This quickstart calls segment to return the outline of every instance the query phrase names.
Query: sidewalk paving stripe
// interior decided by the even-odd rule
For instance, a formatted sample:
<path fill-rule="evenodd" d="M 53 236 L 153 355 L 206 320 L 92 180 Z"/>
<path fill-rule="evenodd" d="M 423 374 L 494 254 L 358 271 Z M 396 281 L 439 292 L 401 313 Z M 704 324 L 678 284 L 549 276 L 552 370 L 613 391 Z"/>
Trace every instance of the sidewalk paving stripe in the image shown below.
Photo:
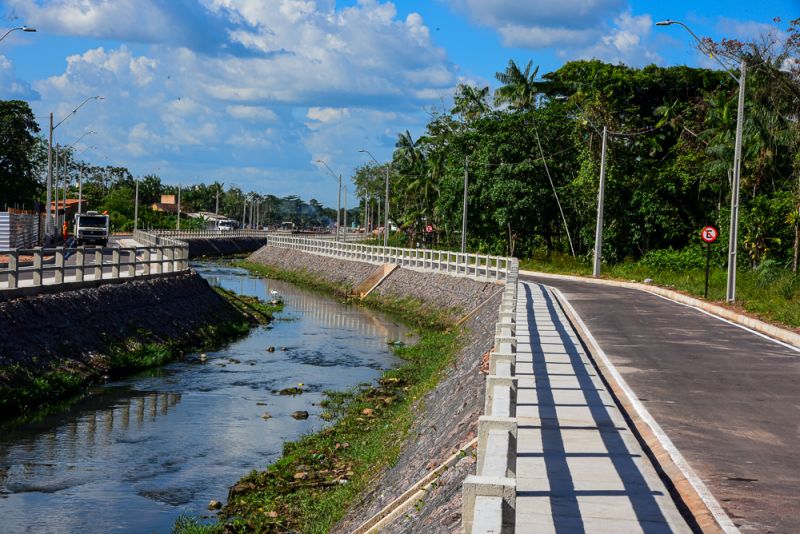
<path fill-rule="evenodd" d="M 517 314 L 517 415 L 518 419 L 516 532 L 690 532 L 675 505 L 606 389 L 564 315 L 541 286 L 524 282 L 519 284 Z"/>

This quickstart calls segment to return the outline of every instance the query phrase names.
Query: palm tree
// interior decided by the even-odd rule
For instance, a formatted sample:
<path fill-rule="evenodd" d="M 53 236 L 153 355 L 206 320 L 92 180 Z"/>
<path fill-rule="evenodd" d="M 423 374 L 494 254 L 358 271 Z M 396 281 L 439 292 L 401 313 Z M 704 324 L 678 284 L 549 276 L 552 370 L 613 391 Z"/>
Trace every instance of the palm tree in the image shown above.
<path fill-rule="evenodd" d="M 519 111 L 525 111 L 531 109 L 534 104 L 535 97 L 537 93 L 535 81 L 539 69 L 538 65 L 531 74 L 532 62 L 530 60 L 522 72 L 514 60 L 510 60 L 505 72 L 496 73 L 496 78 L 504 85 L 495 91 L 495 102 L 498 104 L 507 104 L 512 108 Z"/>
<path fill-rule="evenodd" d="M 465 122 L 470 123 L 488 113 L 490 109 L 486 100 L 488 96 L 489 90 L 488 86 L 481 88 L 471 86 L 463 84 L 458 84 L 454 98 L 454 107 L 451 113 L 461 115 Z"/>

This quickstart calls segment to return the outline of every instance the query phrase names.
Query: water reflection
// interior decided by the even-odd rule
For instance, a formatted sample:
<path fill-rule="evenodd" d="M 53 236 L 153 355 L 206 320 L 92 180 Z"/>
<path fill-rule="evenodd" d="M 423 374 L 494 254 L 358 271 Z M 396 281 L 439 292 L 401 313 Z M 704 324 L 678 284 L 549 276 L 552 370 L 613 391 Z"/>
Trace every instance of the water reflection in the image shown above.
<path fill-rule="evenodd" d="M 264 298 L 272 288 L 283 294 L 286 310 L 273 325 L 253 330 L 246 338 L 209 355 L 205 364 L 193 355 L 184 361 L 97 389 L 94 394 L 68 411 L 0 436 L 0 512 L 3 532 L 168 532 L 178 513 L 204 514 L 209 499 L 224 500 L 228 487 L 252 468 L 262 468 L 279 455 L 284 442 L 321 427 L 319 402 L 325 389 L 340 389 L 374 379 L 382 369 L 398 364 L 386 345 L 389 340 L 406 339 L 407 330 L 388 317 L 338 303 L 311 292 L 301 291 L 288 284 L 252 278 L 244 272 L 209 263 L 197 267 L 204 276 L 226 288 Z M 296 397 L 283 397 L 272 391 L 304 382 L 308 392 Z M 288 415 L 295 410 L 308 410 L 312 416 L 308 421 L 296 421 Z M 273 416 L 267 421 L 260 418 L 266 410 Z M 269 345 L 279 348 L 273 353 L 264 350 Z"/>

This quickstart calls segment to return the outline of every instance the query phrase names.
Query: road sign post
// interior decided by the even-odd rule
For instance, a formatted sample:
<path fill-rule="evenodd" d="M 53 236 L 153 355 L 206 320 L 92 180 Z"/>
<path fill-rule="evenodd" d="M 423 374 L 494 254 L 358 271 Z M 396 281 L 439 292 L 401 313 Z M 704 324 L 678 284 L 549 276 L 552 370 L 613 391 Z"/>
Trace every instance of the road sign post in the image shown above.
<path fill-rule="evenodd" d="M 706 258 L 705 275 L 704 298 L 708 297 L 709 274 L 710 262 L 710 247 L 712 243 L 716 241 L 719 236 L 718 230 L 712 226 L 706 226 L 701 231 L 701 238 L 706 244 Z"/>

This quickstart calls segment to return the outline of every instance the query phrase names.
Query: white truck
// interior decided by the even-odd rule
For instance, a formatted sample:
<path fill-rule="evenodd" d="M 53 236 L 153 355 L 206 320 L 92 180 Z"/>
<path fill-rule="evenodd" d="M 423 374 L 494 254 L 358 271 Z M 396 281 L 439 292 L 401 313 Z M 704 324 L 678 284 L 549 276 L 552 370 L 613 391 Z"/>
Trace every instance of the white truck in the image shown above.
<path fill-rule="evenodd" d="M 74 234 L 78 246 L 85 245 L 94 245 L 107 246 L 109 235 L 109 216 L 105 214 L 101 214 L 95 211 L 87 211 L 89 212 L 75 215 Z"/>

